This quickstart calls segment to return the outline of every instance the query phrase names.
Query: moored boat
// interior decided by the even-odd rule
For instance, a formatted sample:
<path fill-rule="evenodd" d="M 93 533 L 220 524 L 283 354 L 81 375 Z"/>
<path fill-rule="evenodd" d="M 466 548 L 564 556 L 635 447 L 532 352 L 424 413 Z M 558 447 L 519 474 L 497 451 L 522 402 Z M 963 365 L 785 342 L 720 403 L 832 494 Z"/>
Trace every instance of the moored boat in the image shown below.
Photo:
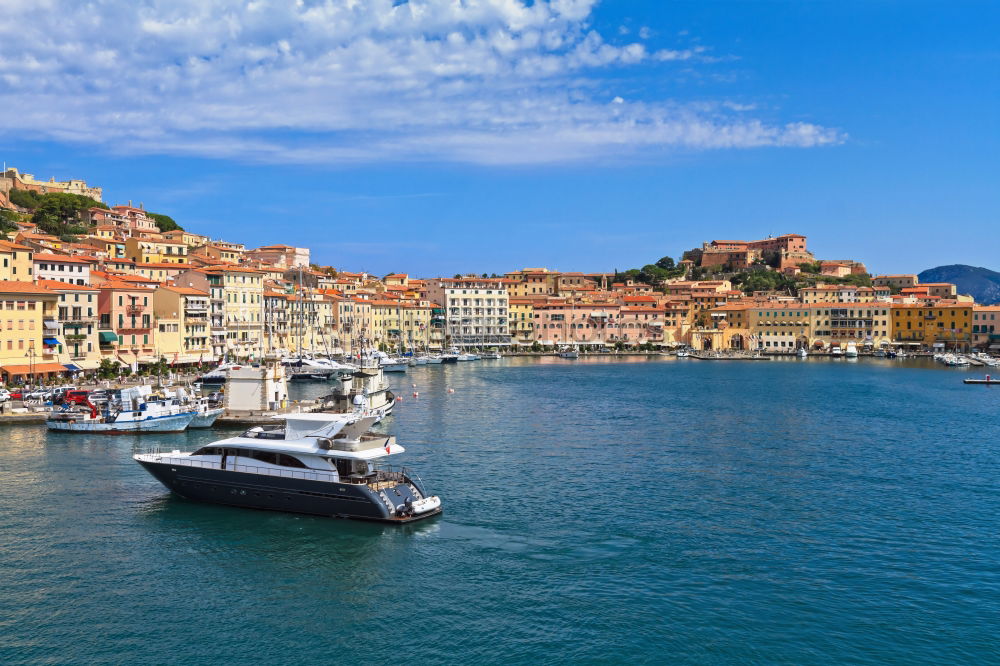
<path fill-rule="evenodd" d="M 164 433 L 183 432 L 198 413 L 190 406 L 174 404 L 168 401 L 146 400 L 149 394 L 148 387 L 136 387 L 122 390 L 100 408 L 89 402 L 82 405 L 69 405 L 50 414 L 46 422 L 48 428 L 55 431 L 115 434 Z"/>

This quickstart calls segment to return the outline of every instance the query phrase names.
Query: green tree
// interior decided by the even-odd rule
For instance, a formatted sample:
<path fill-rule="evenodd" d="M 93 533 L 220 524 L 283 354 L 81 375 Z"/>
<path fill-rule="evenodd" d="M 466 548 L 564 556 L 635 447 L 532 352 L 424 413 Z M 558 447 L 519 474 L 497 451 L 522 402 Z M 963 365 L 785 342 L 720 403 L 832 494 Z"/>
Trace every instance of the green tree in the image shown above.
<path fill-rule="evenodd" d="M 10 233 L 16 232 L 17 228 L 17 222 L 21 219 L 19 214 L 11 210 L 4 209 L 0 211 L 0 236 L 5 236 Z"/>
<path fill-rule="evenodd" d="M 118 376 L 120 372 L 119 365 L 118 363 L 107 358 L 103 358 L 100 362 L 97 372 L 98 377 L 102 379 L 111 379 Z"/>
<path fill-rule="evenodd" d="M 673 258 L 669 256 L 664 256 L 656 262 L 656 266 L 662 269 L 669 270 L 675 269 L 675 263 Z"/>
<path fill-rule="evenodd" d="M 34 191 L 28 190 L 11 190 L 7 196 L 13 204 L 22 208 L 35 209 L 41 203 L 40 194 Z"/>

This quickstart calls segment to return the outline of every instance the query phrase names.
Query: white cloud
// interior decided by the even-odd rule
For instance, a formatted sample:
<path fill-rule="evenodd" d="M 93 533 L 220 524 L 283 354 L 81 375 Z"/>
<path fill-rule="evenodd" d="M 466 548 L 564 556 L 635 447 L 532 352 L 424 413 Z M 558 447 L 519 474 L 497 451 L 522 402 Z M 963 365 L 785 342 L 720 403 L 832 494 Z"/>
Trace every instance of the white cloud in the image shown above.
<path fill-rule="evenodd" d="M 611 106 L 599 73 L 613 71 L 618 79 L 641 67 L 668 67 L 660 63 L 708 61 L 704 48 L 653 50 L 638 42 L 610 42 L 590 27 L 595 0 L 424 0 L 298 0 L 294 2 L 255 0 L 92 0 L 37 0 L 31 3 L 0 2 L 0 98 L 6 113 L 2 133 L 108 146 L 124 152 L 168 153 L 280 162 L 361 162 L 377 160 L 443 160 L 492 164 L 545 163 L 660 150 L 824 145 L 842 140 L 839 132 L 810 124 L 769 124 L 737 114 L 724 103 L 694 108 L 666 100 L 629 103 L 616 96 Z"/>

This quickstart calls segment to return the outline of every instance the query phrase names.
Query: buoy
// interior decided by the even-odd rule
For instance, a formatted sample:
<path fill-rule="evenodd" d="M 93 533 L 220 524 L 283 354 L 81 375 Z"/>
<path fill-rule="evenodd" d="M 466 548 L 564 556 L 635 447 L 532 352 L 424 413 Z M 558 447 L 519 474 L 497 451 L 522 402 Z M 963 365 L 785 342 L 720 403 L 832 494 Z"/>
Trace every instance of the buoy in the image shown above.
<path fill-rule="evenodd" d="M 454 389 L 448 389 L 448 392 L 449 394 L 453 394 L 455 392 Z"/>
<path fill-rule="evenodd" d="M 419 393 L 415 391 L 414 391 L 412 395 L 413 395 L 414 399 L 415 398 L 419 396 Z"/>
<path fill-rule="evenodd" d="M 412 388 L 416 388 L 417 385 L 414 383 L 412 383 L 411 386 Z"/>
<path fill-rule="evenodd" d="M 396 399 L 397 402 L 400 402 L 404 399 L 400 396 L 397 396 Z"/>

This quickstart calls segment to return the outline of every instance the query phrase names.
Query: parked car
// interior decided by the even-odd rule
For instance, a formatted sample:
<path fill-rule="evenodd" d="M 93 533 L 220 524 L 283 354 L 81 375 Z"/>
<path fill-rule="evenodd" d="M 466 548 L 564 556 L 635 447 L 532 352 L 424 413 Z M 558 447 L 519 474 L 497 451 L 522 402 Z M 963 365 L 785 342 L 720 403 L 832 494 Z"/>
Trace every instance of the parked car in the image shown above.
<path fill-rule="evenodd" d="M 26 394 L 23 399 L 27 401 L 35 401 L 44 402 L 50 400 L 52 397 L 52 391 L 45 389 L 39 389 Z"/>
<path fill-rule="evenodd" d="M 68 390 L 62 397 L 63 404 L 76 404 L 78 405 L 87 403 L 90 392 L 85 390 Z"/>
<path fill-rule="evenodd" d="M 0 388 L 0 402 L 6 402 L 12 400 L 12 394 L 8 389 L 4 388 Z"/>
<path fill-rule="evenodd" d="M 9 392 L 10 398 L 12 400 L 22 400 L 23 398 L 22 390 L 18 389 Z"/>
<path fill-rule="evenodd" d="M 109 392 L 105 389 L 97 389 L 89 393 L 88 398 L 91 403 L 104 402 L 109 399 Z"/>

